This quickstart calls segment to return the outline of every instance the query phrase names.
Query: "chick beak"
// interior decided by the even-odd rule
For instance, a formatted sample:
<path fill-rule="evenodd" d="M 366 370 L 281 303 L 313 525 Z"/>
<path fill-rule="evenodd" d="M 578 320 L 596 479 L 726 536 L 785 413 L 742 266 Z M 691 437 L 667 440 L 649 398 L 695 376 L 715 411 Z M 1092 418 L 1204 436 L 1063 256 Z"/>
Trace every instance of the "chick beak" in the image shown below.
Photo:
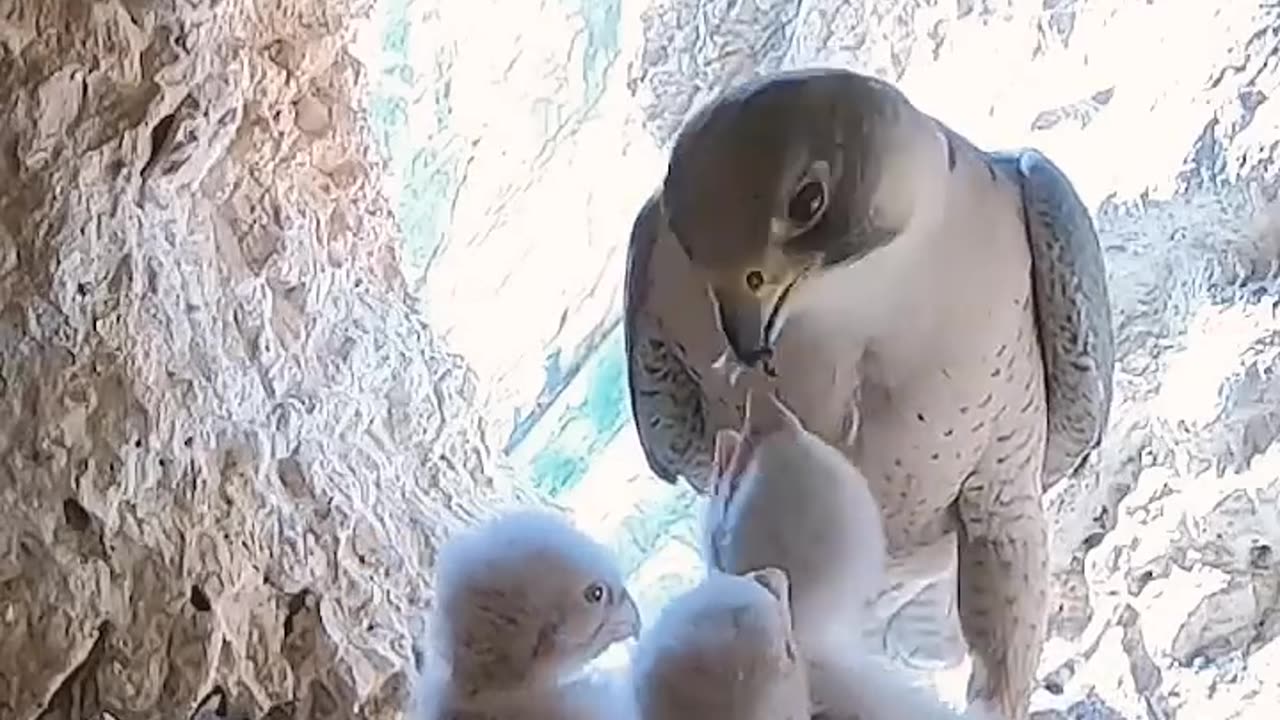
<path fill-rule="evenodd" d="M 619 642 L 624 640 L 637 638 L 642 629 L 641 617 L 637 605 L 629 592 L 624 589 L 616 603 L 610 620 L 608 629 L 610 642 Z"/>

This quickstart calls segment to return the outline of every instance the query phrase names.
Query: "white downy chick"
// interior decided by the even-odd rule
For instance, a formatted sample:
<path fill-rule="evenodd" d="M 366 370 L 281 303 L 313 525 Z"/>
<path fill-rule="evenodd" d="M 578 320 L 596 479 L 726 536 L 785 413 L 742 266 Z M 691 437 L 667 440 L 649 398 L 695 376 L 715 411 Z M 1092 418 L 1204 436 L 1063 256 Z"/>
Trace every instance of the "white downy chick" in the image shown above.
<path fill-rule="evenodd" d="M 792 632 L 787 578 L 780 569 L 766 568 L 742 575 L 711 573 L 699 585 L 672 600 L 640 640 L 631 666 L 639 720 L 810 720 L 810 708 L 804 662 L 797 649 Z"/>
<path fill-rule="evenodd" d="M 868 605 L 885 583 L 886 543 L 880 508 L 860 471 L 837 449 L 807 429 L 775 394 L 749 389 L 743 431 L 721 430 L 715 438 L 715 458 L 708 488 L 711 496 L 703 515 L 703 550 L 707 566 L 736 575 L 766 566 L 784 569 L 789 579 L 796 637 L 807 659 L 842 656 L 863 641 L 860 634 Z"/>
<path fill-rule="evenodd" d="M 611 720 L 631 717 L 633 701 L 624 682 L 607 677 L 580 672 L 613 643 L 638 636 L 641 624 L 637 606 L 625 587 L 620 568 L 610 552 L 555 513 L 539 510 L 518 510 L 498 517 L 452 537 L 441 547 L 437 565 L 437 596 L 428 646 L 427 669 L 414 693 L 414 720 Z"/>
<path fill-rule="evenodd" d="M 807 429 L 776 395 L 751 389 L 748 394 L 746 419 L 741 433 L 724 429 L 717 436 L 709 501 L 704 519 L 704 550 L 709 564 L 725 572 L 739 573 L 762 567 L 782 567 L 790 581 L 790 602 L 796 636 L 805 661 L 814 720 L 996 720 L 995 716 L 974 707 L 963 713 L 948 706 L 933 689 L 916 684 L 909 675 L 861 645 L 866 606 L 886 581 L 887 550 L 880 509 L 862 473 L 837 449 Z"/>

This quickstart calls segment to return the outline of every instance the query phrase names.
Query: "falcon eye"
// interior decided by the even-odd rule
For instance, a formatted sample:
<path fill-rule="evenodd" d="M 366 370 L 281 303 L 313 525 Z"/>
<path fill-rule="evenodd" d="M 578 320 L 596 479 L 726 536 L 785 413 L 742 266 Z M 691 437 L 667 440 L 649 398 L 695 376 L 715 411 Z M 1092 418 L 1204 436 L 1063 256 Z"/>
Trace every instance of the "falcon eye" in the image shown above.
<path fill-rule="evenodd" d="M 593 583 L 586 588 L 584 592 L 584 597 L 587 602 L 591 604 L 597 604 L 603 601 L 605 594 L 605 589 L 600 583 Z"/>
<path fill-rule="evenodd" d="M 746 273 L 745 281 L 748 288 L 752 293 L 757 292 L 764 283 L 764 277 L 762 272 L 758 270 L 753 270 Z"/>
<path fill-rule="evenodd" d="M 825 203 L 825 190 L 823 184 L 816 180 L 809 180 L 800 186 L 788 204 L 788 218 L 797 225 L 806 226 L 812 223 L 823 211 Z"/>

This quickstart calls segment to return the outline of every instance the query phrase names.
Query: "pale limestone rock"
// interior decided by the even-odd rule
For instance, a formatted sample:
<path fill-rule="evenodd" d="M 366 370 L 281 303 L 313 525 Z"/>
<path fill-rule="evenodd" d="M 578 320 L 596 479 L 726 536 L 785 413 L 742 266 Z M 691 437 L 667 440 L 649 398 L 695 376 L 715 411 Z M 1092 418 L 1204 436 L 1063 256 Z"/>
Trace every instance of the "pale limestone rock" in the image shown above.
<path fill-rule="evenodd" d="M 483 421 L 473 409 L 474 377 L 419 319 L 400 276 L 394 224 L 375 183 L 379 174 L 363 126 L 360 69 L 345 49 L 358 7 L 351 3 L 200 2 L 170 3 L 3 1 L 0 13 L 0 366 L 0 718 L 188 718 L 198 709 L 207 716 L 290 718 L 398 717 L 412 635 L 428 602 L 435 544 L 447 530 L 483 513 L 488 499 L 512 496 L 510 483 L 498 478 Z"/>
<path fill-rule="evenodd" d="M 1047 682 L 1032 706 L 1054 711 L 1045 718 L 1123 717 L 1128 718 L 1247 718 L 1260 693 L 1276 695 L 1265 658 L 1280 646 L 1280 565 L 1273 558 L 1280 536 L 1280 449 L 1272 444 L 1280 429 L 1280 324 L 1275 315 L 1280 302 L 1273 205 L 1267 206 L 1238 189 L 1196 190 L 1167 202 L 1146 204 L 1143 216 L 1101 213 L 1101 224 L 1107 231 L 1118 334 L 1117 407 L 1101 454 L 1074 483 L 1055 490 L 1048 501 L 1054 512 L 1059 605 L 1043 667 Z"/>

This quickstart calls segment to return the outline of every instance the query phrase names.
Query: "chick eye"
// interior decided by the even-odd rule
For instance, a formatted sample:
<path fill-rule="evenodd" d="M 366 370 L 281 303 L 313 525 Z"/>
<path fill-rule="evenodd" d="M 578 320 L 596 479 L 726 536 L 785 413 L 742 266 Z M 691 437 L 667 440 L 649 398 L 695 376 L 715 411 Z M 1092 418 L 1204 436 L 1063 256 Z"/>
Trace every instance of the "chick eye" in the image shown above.
<path fill-rule="evenodd" d="M 584 590 L 584 598 L 588 603 L 595 604 L 602 602 L 605 596 L 605 588 L 600 583 L 593 583 Z"/>
<path fill-rule="evenodd" d="M 814 180 L 809 180 L 801 185 L 788 204 L 788 218 L 797 225 L 806 226 L 813 222 L 823 211 L 825 204 L 825 189 L 821 182 Z"/>
<path fill-rule="evenodd" d="M 764 277 L 762 272 L 758 270 L 751 270 L 746 274 L 745 281 L 748 288 L 752 293 L 757 292 L 764 283 Z"/>

